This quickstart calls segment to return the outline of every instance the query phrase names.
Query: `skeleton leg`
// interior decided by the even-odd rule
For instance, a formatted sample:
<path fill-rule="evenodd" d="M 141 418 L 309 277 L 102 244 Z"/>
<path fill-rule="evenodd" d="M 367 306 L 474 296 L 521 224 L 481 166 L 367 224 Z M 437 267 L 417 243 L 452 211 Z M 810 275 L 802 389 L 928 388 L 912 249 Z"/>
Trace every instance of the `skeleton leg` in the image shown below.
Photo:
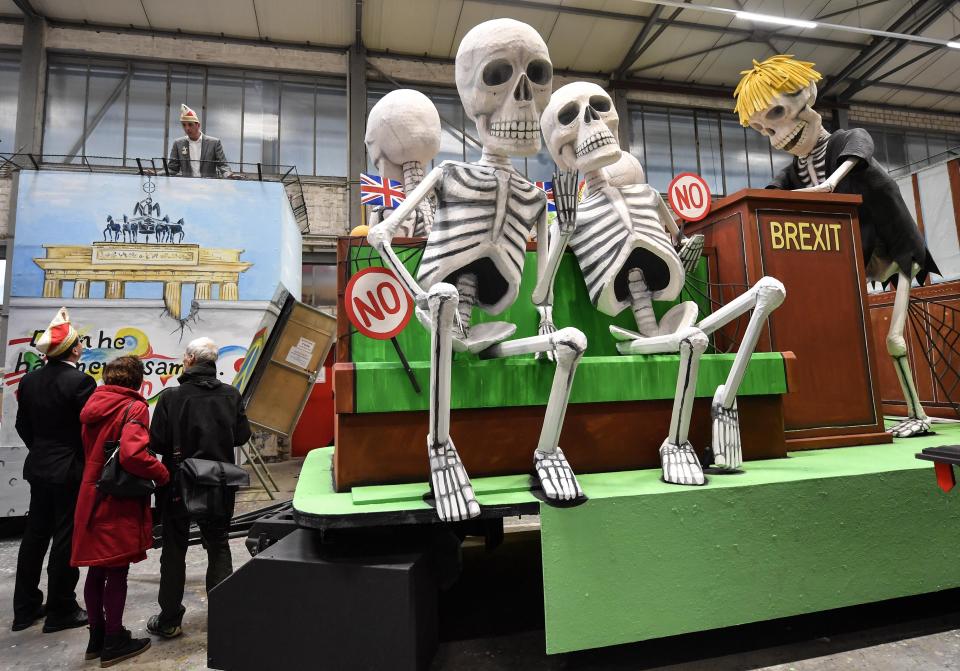
<path fill-rule="evenodd" d="M 481 511 L 469 479 L 449 434 L 451 365 L 452 357 L 452 325 L 458 302 L 457 290 L 449 284 L 440 283 L 430 288 L 427 301 L 431 317 L 431 366 L 428 453 L 431 472 L 431 486 L 436 502 L 437 513 L 443 521 L 458 521 L 477 517 Z"/>
<path fill-rule="evenodd" d="M 711 408 L 713 420 L 712 435 L 712 448 L 714 465 L 725 470 L 734 470 L 742 464 L 742 452 L 736 396 L 766 319 L 785 299 L 785 290 L 781 282 L 771 277 L 763 277 L 750 289 L 703 320 L 700 324 L 705 333 L 709 334 L 752 309 L 752 314 L 725 383 L 716 390 Z"/>
<path fill-rule="evenodd" d="M 583 493 L 573 471 L 558 444 L 577 365 L 587 347 L 586 337 L 576 328 L 563 328 L 553 333 L 508 341 L 491 347 L 482 353 L 483 358 L 497 358 L 549 351 L 553 352 L 557 364 L 538 445 L 534 455 L 534 467 L 546 498 L 551 501 L 572 501 L 583 497 Z"/>
<path fill-rule="evenodd" d="M 648 354 L 674 352 L 679 351 L 680 359 L 676 390 L 669 432 L 660 449 L 663 478 L 666 482 L 684 485 L 703 485 L 705 481 L 700 463 L 688 439 L 688 435 L 700 358 L 708 345 L 708 339 L 702 331 L 695 327 L 687 327 L 672 334 L 618 343 L 618 350 L 625 354 Z"/>
<path fill-rule="evenodd" d="M 929 431 L 930 423 L 920 403 L 909 364 L 906 343 L 903 335 L 909 304 L 909 296 L 912 278 L 901 270 L 899 274 L 896 294 L 890 327 L 886 340 L 887 349 L 893 360 L 894 366 L 906 401 L 908 418 L 887 430 L 895 437 L 902 438 L 923 435 Z"/>

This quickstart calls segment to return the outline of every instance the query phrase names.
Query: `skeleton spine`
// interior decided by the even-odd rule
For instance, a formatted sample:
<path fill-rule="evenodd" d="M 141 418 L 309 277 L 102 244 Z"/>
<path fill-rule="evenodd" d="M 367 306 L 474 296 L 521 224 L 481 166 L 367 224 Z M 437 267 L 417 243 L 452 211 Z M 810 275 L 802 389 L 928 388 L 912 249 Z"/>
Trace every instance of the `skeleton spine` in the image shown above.
<path fill-rule="evenodd" d="M 628 287 L 630 295 L 630 301 L 637 325 L 639 333 L 645 336 L 652 337 L 659 333 L 659 329 L 653 309 L 652 294 L 648 288 L 642 270 L 633 267 L 628 274 Z"/>
<path fill-rule="evenodd" d="M 404 180 L 404 186 L 405 194 L 409 195 L 422 182 L 424 175 L 424 171 L 422 165 L 419 161 L 410 161 L 404 163 L 402 167 Z M 421 216 L 421 221 L 415 226 L 414 235 L 428 235 L 432 228 L 434 215 L 434 209 L 429 199 L 426 198 L 417 205 L 417 210 Z"/>

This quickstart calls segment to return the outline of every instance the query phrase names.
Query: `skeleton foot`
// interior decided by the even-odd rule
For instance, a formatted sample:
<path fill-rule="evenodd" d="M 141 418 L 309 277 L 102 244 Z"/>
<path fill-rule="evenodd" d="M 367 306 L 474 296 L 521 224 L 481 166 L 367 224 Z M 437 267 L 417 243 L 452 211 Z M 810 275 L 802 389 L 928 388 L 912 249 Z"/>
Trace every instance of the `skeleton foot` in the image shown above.
<path fill-rule="evenodd" d="M 737 405 L 735 399 L 733 406 L 728 409 L 723 407 L 719 399 L 723 396 L 725 388 L 722 384 L 715 393 L 712 408 L 712 440 L 713 464 L 717 467 L 724 470 L 735 470 L 742 464 L 742 453 Z"/>
<path fill-rule="evenodd" d="M 702 468 L 696 455 L 690 443 L 686 441 L 680 445 L 673 444 L 667 439 L 660 448 L 660 455 L 662 467 L 663 479 L 669 483 L 684 485 L 705 485 L 705 480 Z"/>
<path fill-rule="evenodd" d="M 561 450 L 558 446 L 554 452 L 548 454 L 537 449 L 534 454 L 534 466 L 544 494 L 549 501 L 568 502 L 573 501 L 584 496 L 574 473 Z"/>
<path fill-rule="evenodd" d="M 428 437 L 428 453 L 431 471 L 431 486 L 435 499 L 438 516 L 444 521 L 451 522 L 474 518 L 480 515 L 481 509 L 475 497 L 472 486 L 452 441 L 449 438 L 445 444 L 433 444 L 432 439 Z"/>
<path fill-rule="evenodd" d="M 908 418 L 887 429 L 887 432 L 898 438 L 905 438 L 925 435 L 929 431 L 931 424 L 927 418 Z"/>

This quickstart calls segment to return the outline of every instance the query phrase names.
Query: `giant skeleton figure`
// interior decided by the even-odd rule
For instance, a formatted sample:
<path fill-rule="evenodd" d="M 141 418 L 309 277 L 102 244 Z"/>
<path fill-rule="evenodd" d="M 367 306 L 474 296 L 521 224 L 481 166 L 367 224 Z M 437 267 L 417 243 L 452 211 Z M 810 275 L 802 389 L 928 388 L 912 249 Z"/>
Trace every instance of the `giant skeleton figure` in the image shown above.
<path fill-rule="evenodd" d="M 406 195 L 412 193 L 424 178 L 424 166 L 434 159 L 439 151 L 441 142 L 441 127 L 439 115 L 433 103 L 423 93 L 408 89 L 399 89 L 388 93 L 375 104 L 368 115 L 365 143 L 371 160 L 384 180 L 389 179 L 403 183 Z M 434 205 L 429 198 L 420 202 L 412 216 L 398 226 L 394 233 L 402 237 L 425 236 L 430 233 L 433 221 Z M 376 207 L 371 213 L 368 224 L 372 228 L 392 212 L 392 208 Z"/>
<path fill-rule="evenodd" d="M 903 332 L 909 304 L 910 287 L 914 277 L 922 284 L 928 273 L 939 271 L 895 183 L 873 157 L 873 141 L 864 129 L 838 130 L 832 134 L 823 129 L 821 117 L 812 107 L 816 100 L 819 73 L 812 69 L 813 63 L 794 60 L 791 56 L 779 55 L 770 58 L 745 71 L 735 91 L 736 107 L 741 123 L 768 137 L 772 147 L 794 154 L 794 160 L 776 176 L 770 187 L 812 192 L 857 193 L 864 197 L 859 212 L 863 256 L 868 280 L 896 283 L 896 298 L 886 342 L 907 404 L 908 417 L 887 430 L 898 438 L 921 435 L 929 431 L 930 423 L 920 403 L 909 365 Z"/>
<path fill-rule="evenodd" d="M 574 328 L 556 329 L 542 322 L 540 335 L 510 340 L 517 326 L 502 321 L 471 325 L 471 314 L 474 306 L 496 316 L 515 302 L 520 284 L 527 240 L 534 225 L 537 229 L 538 272 L 545 267 L 548 243 L 545 194 L 515 171 L 509 157 L 535 155 L 540 147 L 539 115 L 549 98 L 553 71 L 546 44 L 532 27 L 508 18 L 480 23 L 463 37 L 455 61 L 456 83 L 465 111 L 476 124 L 483 151 L 477 163 L 445 162 L 430 172 L 396 210 L 369 232 L 368 239 L 415 297 L 418 319 L 431 331 L 431 367 L 428 448 L 432 488 L 439 517 L 447 521 L 474 518 L 482 512 L 450 435 L 451 351 L 471 351 L 487 358 L 551 352 L 557 364 L 538 445 L 534 453 L 534 468 L 547 501 L 568 503 L 584 496 L 558 442 L 575 371 L 587 343 L 582 333 Z M 437 198 L 434 220 L 416 279 L 406 270 L 389 244 L 402 222 L 429 196 Z"/>
<path fill-rule="evenodd" d="M 610 96 L 596 84 L 575 81 L 555 91 L 540 121 L 550 153 L 560 168 L 569 172 L 556 174 L 553 185 L 559 224 L 559 239 L 551 244 L 548 268 L 534 293 L 535 302 L 547 295 L 565 247 L 569 244 L 577 259 L 592 302 L 601 312 L 613 316 L 631 307 L 637 324 L 636 332 L 613 326 L 609 327 L 621 354 L 680 353 L 680 365 L 669 433 L 659 450 L 665 482 L 695 486 L 705 483 L 703 471 L 688 436 L 700 357 L 708 346 L 708 335 L 749 311 L 753 311 L 726 382 L 717 389 L 712 402 L 713 431 L 712 448 L 714 465 L 724 470 L 735 470 L 742 462 L 736 395 L 766 318 L 785 299 L 782 283 L 766 276 L 753 287 L 697 324 L 698 308 L 692 300 L 674 306 L 657 322 L 652 301 L 676 299 L 685 283 L 685 272 L 694 269 L 702 251 L 703 237 L 684 238 L 658 192 L 647 184 L 629 183 L 631 172 L 642 178 L 642 169 L 623 158 L 616 137 L 619 120 Z M 587 193 L 585 199 L 577 207 L 575 192 L 578 171 L 585 175 Z"/>

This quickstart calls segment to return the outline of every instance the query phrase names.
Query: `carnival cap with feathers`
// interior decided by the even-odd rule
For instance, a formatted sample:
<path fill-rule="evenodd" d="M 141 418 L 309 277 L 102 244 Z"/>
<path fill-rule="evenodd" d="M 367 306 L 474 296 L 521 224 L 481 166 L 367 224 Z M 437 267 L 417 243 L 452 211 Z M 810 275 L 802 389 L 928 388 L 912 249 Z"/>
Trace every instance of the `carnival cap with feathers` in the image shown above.
<path fill-rule="evenodd" d="M 180 117 L 180 122 L 194 122 L 199 124 L 200 122 L 199 118 L 196 112 L 185 104 L 181 104 Z"/>
<path fill-rule="evenodd" d="M 78 337 L 78 333 L 72 325 L 66 307 L 61 307 L 58 311 L 48 327 L 36 342 L 35 348 L 48 357 L 56 357 L 63 353 L 74 344 Z"/>

